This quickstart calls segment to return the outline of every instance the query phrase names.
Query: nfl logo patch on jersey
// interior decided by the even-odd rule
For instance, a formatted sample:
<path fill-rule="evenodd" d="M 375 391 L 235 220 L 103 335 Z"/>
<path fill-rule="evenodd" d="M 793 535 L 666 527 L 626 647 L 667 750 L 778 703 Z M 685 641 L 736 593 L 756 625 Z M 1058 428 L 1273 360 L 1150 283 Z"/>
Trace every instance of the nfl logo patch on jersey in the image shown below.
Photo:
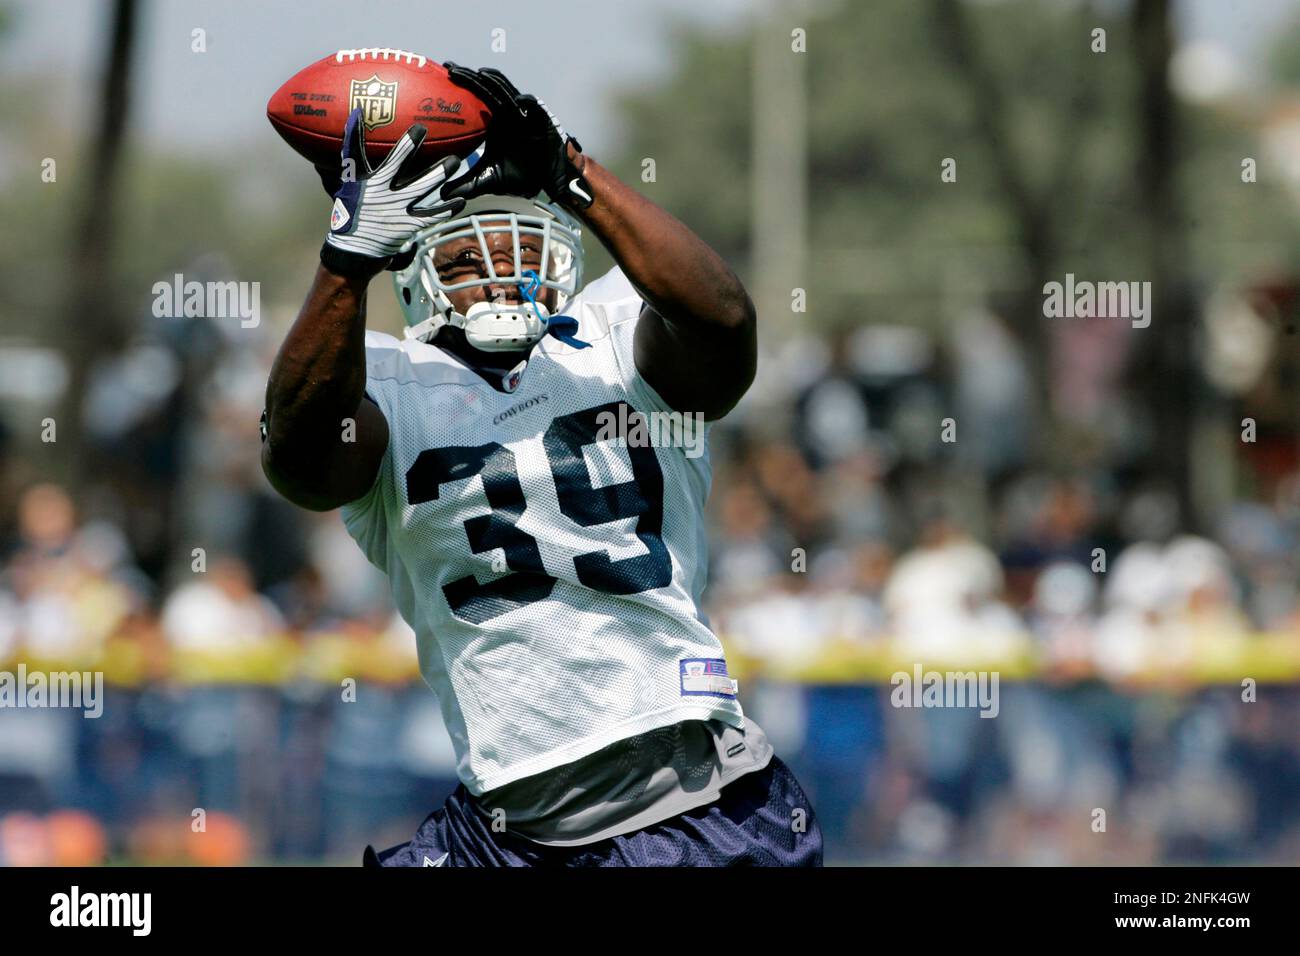
<path fill-rule="evenodd" d="M 727 666 L 724 658 L 715 659 L 684 659 L 680 661 L 681 694 L 685 696 L 712 696 L 735 697 L 738 689 L 738 683 L 727 676 Z"/>
<path fill-rule="evenodd" d="M 338 231 L 344 228 L 350 220 L 350 216 L 341 198 L 336 198 L 332 209 L 331 218 L 331 231 Z"/>

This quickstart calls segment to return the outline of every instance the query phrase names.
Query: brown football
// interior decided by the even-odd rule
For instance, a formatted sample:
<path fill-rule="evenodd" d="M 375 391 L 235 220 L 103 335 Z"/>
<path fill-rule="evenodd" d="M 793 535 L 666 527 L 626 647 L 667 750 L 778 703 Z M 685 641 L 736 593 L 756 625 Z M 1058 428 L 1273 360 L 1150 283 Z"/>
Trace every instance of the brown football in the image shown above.
<path fill-rule="evenodd" d="M 341 50 L 309 65 L 287 80 L 272 96 L 267 105 L 267 116 L 274 128 L 289 145 L 315 165 L 329 169 L 339 164 L 346 119 L 353 108 L 362 108 L 367 158 L 373 167 L 379 164 L 411 124 L 419 123 L 429 130 L 418 154 L 430 163 L 449 155 L 465 156 L 482 141 L 491 112 L 474 94 L 452 83 L 443 65 L 416 53 L 386 48 Z"/>

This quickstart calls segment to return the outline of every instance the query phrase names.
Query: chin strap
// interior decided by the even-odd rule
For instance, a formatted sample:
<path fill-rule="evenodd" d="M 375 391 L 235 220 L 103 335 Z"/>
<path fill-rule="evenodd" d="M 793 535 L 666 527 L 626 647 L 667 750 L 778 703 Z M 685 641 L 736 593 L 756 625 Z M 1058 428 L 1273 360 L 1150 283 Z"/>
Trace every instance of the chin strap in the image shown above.
<path fill-rule="evenodd" d="M 590 343 L 577 339 L 574 334 L 578 328 L 578 322 L 575 318 L 565 315 L 551 316 L 547 324 L 546 333 L 575 348 L 585 348 L 590 347 Z"/>
<path fill-rule="evenodd" d="M 520 284 L 521 293 L 532 306 L 538 318 L 546 327 L 546 333 L 575 348 L 590 348 L 590 344 L 575 338 L 579 323 L 575 318 L 565 315 L 543 316 L 535 300 L 541 287 L 541 277 L 532 269 L 523 273 L 529 282 Z"/>

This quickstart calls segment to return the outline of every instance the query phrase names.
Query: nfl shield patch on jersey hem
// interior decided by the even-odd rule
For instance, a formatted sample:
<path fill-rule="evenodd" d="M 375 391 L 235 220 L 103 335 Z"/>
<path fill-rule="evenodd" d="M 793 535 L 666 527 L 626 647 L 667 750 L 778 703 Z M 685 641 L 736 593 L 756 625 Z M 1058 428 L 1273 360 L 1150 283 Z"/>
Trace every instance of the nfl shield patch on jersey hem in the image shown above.
<path fill-rule="evenodd" d="M 685 696 L 712 696 L 734 698 L 738 691 L 738 682 L 728 677 L 726 661 L 722 658 L 701 658 L 699 659 L 682 659 L 679 663 L 680 668 L 681 694 Z"/>

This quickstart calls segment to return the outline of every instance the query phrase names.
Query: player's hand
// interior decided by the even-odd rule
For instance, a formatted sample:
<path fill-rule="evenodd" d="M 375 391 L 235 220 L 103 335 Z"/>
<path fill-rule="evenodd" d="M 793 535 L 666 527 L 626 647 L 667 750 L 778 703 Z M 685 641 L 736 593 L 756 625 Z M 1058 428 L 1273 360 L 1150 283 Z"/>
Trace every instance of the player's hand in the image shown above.
<path fill-rule="evenodd" d="M 340 175 L 331 214 L 330 228 L 320 254 L 326 268 L 340 275 L 369 277 L 393 264 L 393 258 L 415 232 L 434 221 L 452 217 L 464 207 L 464 199 L 443 200 L 439 190 L 449 176 L 470 166 L 453 155 L 422 170 L 413 158 L 426 133 L 426 128 L 416 123 L 407 130 L 377 169 L 372 170 L 365 155 L 364 132 L 360 109 L 355 109 L 349 116 L 345 132 Z"/>
<path fill-rule="evenodd" d="M 566 132 L 542 101 L 532 96 L 523 94 L 499 71 L 489 68 L 474 71 L 447 61 L 446 66 L 451 81 L 469 90 L 481 99 L 491 112 L 483 157 L 470 171 L 449 181 L 443 195 L 467 199 L 482 194 L 519 195 L 529 199 L 544 191 L 554 202 L 581 209 L 592 203 L 591 190 L 580 169 L 570 160 L 567 147 L 571 142 L 576 152 L 581 152 L 580 144 Z"/>

